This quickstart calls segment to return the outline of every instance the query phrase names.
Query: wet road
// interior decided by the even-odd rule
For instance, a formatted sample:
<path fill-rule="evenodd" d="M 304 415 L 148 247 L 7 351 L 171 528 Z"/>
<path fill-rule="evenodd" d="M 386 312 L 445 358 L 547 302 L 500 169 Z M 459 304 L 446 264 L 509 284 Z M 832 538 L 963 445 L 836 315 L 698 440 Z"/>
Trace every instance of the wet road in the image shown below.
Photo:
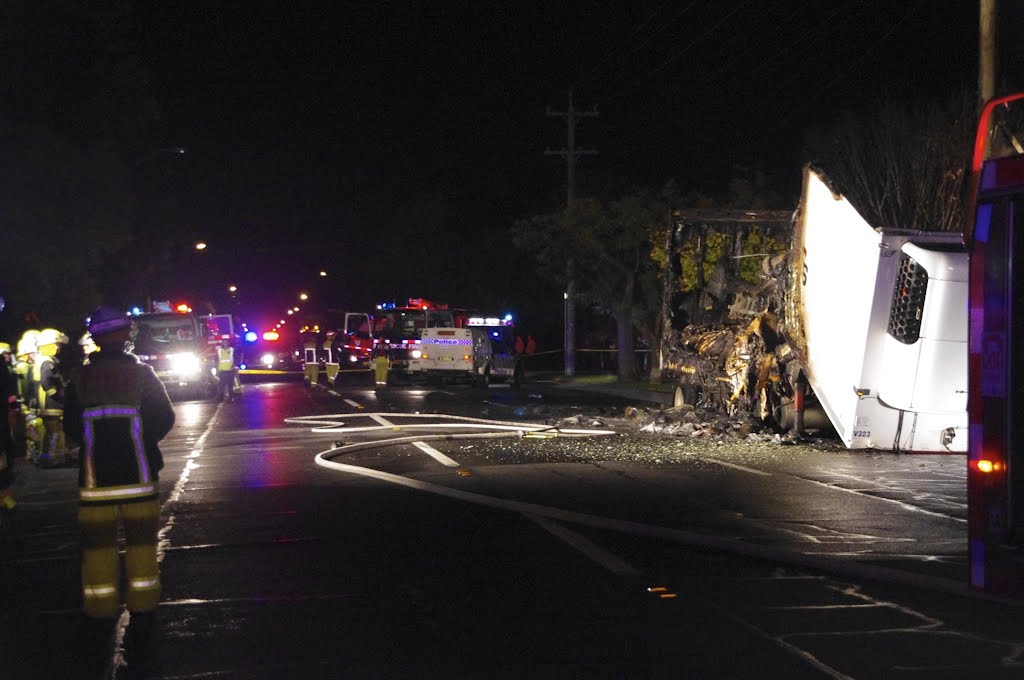
<path fill-rule="evenodd" d="M 851 454 L 831 448 L 709 444 L 623 432 L 622 403 L 530 385 L 525 389 L 374 390 L 354 384 L 334 393 L 293 383 L 248 385 L 240 401 L 221 405 L 195 402 L 178 404 L 178 424 L 163 446 L 161 548 L 164 589 L 148 657 L 111 658 L 118 678 L 145 662 L 150 678 L 397 678 L 1022 677 L 1020 608 L 963 596 L 965 517 L 962 458 Z M 456 438 L 500 431 L 449 420 L 441 428 L 413 431 L 406 423 L 439 424 L 442 418 L 402 418 L 399 413 L 445 413 L 478 419 L 565 424 L 572 428 L 617 432 L 583 439 L 540 433 L 508 439 Z M 65 567 L 51 579 L 73 572 L 74 556 L 58 520 L 49 553 L 22 550 L 4 563 L 9 577 L 31 579 L 43 553 Z M 56 677 L 71 665 L 58 654 L 29 659 L 55 647 L 33 640 L 15 650 L 19 677 Z M 46 627 L 73 610 L 65 583 L 31 626 Z M 344 413 L 344 426 L 329 433 L 286 419 Z M 384 437 L 410 437 L 408 443 L 362 447 Z M 71 471 L 45 471 L 56 489 Z"/>

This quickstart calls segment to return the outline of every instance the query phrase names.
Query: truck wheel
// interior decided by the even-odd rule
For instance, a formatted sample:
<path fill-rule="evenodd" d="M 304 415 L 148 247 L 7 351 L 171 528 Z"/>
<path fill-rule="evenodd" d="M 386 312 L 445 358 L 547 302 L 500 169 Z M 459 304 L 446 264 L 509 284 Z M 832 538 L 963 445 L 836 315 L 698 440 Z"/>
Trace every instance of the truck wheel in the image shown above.
<path fill-rule="evenodd" d="M 517 364 L 515 367 L 512 379 L 512 387 L 516 389 L 520 388 L 522 385 L 524 377 L 523 374 L 523 368 L 521 364 Z"/>

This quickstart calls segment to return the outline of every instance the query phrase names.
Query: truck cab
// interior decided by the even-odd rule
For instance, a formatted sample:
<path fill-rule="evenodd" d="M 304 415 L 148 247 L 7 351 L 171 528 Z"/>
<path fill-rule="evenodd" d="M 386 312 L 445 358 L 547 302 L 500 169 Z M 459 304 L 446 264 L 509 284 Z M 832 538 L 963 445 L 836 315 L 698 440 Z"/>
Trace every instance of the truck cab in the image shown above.
<path fill-rule="evenodd" d="M 133 352 L 143 362 L 151 366 L 172 396 L 182 398 L 200 399 L 214 396 L 217 384 L 216 373 L 216 353 L 206 321 L 189 310 L 140 314 L 134 318 L 137 330 Z"/>

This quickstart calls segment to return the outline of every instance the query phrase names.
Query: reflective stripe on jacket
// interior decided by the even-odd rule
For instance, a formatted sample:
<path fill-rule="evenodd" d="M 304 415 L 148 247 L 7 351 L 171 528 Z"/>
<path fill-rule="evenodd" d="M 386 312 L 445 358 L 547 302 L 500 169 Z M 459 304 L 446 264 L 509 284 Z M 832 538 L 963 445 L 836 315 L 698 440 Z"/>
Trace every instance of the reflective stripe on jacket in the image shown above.
<path fill-rule="evenodd" d="M 82 465 L 83 471 L 80 498 L 83 502 L 94 501 L 121 502 L 132 499 L 152 498 L 156 492 L 155 476 L 151 472 L 142 440 L 142 423 L 138 407 L 117 405 L 86 408 L 83 413 L 84 436 Z M 97 446 L 97 430 L 100 434 L 101 455 L 110 458 L 117 458 L 118 465 L 124 467 L 119 476 L 136 478 L 137 482 L 107 486 L 100 486 L 97 480 L 96 450 Z"/>
<path fill-rule="evenodd" d="M 101 351 L 92 355 L 89 364 L 82 367 L 68 393 L 64 422 L 68 436 L 82 445 L 79 474 L 80 500 L 82 504 L 122 503 L 153 498 L 157 495 L 158 472 L 164 464 L 157 443 L 169 432 L 174 423 L 174 411 L 165 389 L 151 368 L 141 363 L 133 355 L 121 353 L 106 354 Z"/>

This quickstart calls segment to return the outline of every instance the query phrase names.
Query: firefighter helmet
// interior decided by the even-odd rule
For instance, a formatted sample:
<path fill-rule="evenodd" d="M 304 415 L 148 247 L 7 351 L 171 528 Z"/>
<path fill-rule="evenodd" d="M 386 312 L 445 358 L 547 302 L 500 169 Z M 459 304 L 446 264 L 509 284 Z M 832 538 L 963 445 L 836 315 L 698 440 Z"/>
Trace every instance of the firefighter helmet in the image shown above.
<path fill-rule="evenodd" d="M 91 314 L 87 320 L 87 325 L 89 333 L 94 337 L 114 332 L 122 329 L 129 328 L 132 324 L 131 318 L 124 312 L 112 306 L 105 306 L 100 307 Z"/>
<path fill-rule="evenodd" d="M 41 330 L 35 341 L 37 351 L 42 354 L 48 356 L 53 356 L 57 355 L 58 345 L 68 342 L 68 337 L 56 329 L 50 328 Z"/>
<path fill-rule="evenodd" d="M 18 342 L 16 352 L 17 357 L 27 357 L 33 354 L 36 350 L 36 340 L 40 332 L 37 330 L 26 330 Z"/>
<path fill-rule="evenodd" d="M 83 353 L 87 356 L 99 349 L 93 340 L 91 333 L 87 331 L 82 335 L 78 341 L 78 345 L 82 348 Z"/>

